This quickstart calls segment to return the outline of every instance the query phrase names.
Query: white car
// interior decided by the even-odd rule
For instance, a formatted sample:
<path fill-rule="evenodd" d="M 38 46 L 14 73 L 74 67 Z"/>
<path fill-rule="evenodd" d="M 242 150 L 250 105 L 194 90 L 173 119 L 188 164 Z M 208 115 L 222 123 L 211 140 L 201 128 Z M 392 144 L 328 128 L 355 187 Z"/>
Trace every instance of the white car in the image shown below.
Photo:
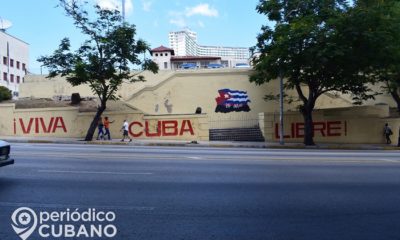
<path fill-rule="evenodd" d="M 10 158 L 10 144 L 4 141 L 1 141 L 0 139 L 0 167 L 6 166 L 7 165 L 14 164 L 14 160 Z"/>

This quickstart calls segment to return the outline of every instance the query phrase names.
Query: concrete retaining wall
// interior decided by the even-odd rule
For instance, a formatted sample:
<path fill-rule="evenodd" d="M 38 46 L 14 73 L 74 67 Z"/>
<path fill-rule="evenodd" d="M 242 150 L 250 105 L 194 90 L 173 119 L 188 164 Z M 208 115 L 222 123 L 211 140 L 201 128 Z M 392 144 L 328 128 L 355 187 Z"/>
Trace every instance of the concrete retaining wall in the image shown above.
<path fill-rule="evenodd" d="M 385 123 L 388 123 L 394 133 L 391 138 L 395 144 L 399 135 L 400 123 L 400 118 L 394 118 L 389 116 L 389 106 L 383 105 L 381 106 L 370 106 L 317 110 L 313 113 L 314 129 L 314 141 L 317 143 L 367 143 L 374 144 L 385 143 L 385 138 L 383 135 L 383 128 Z M 302 142 L 304 134 L 304 121 L 302 115 L 298 112 L 284 112 L 284 138 L 286 142 Z M 260 127 L 267 142 L 275 142 L 279 141 L 279 114 L 273 113 L 259 113 Z"/>
<path fill-rule="evenodd" d="M 0 104 L 0 110 L 1 114 L 0 121 L 0 136 L 61 137 L 84 137 L 89 126 L 95 114 L 94 112 L 87 112 L 81 113 L 77 107 L 51 108 L 15 109 L 15 104 Z M 208 140 L 209 132 L 207 115 L 203 114 L 157 115 L 146 115 L 141 112 L 132 110 L 133 111 L 115 112 L 105 112 L 102 116 L 108 116 L 111 121 L 115 121 L 110 126 L 111 133 L 114 138 L 121 136 L 121 128 L 125 118 L 130 124 L 130 136 L 142 139 L 159 139 L 182 140 Z"/>

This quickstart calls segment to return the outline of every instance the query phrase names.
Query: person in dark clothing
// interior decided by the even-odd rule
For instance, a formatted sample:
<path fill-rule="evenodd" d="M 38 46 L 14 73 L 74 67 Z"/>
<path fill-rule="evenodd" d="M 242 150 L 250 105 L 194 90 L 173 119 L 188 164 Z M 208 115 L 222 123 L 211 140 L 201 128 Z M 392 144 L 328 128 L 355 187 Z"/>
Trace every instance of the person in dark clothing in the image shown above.
<path fill-rule="evenodd" d="M 398 142 L 397 146 L 400 147 L 400 128 L 399 126 L 398 137 Z"/>
<path fill-rule="evenodd" d="M 102 140 L 104 137 L 104 132 L 103 130 L 104 126 L 103 121 L 101 116 L 98 121 L 98 131 L 97 140 Z"/>
<path fill-rule="evenodd" d="M 387 122 L 384 127 L 383 134 L 384 135 L 386 139 L 386 143 L 389 144 L 393 143 L 392 142 L 390 138 L 390 137 L 393 133 L 389 125 L 388 124 Z"/>

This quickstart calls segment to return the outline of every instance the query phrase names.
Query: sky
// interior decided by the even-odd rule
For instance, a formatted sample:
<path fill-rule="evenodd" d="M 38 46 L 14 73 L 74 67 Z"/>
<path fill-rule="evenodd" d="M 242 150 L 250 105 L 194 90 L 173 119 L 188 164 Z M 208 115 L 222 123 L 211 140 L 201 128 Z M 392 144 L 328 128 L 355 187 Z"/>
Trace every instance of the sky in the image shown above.
<path fill-rule="evenodd" d="M 198 36 L 198 44 L 203 45 L 237 47 L 250 47 L 256 45 L 256 37 L 262 25 L 267 23 L 266 17 L 257 13 L 255 9 L 259 0 L 125 0 L 126 21 L 137 26 L 137 37 L 147 41 L 153 49 L 161 45 L 169 47 L 168 36 L 169 31 L 179 31 L 186 27 L 196 32 Z M 58 0 L 0 0 L 1 4 L 0 11 L 0 17 L 12 22 L 12 27 L 7 29 L 7 33 L 29 43 L 30 57 L 29 70 L 34 73 L 40 73 L 40 63 L 36 61 L 38 57 L 51 54 L 58 46 L 62 38 L 67 37 L 71 40 L 73 49 L 77 49 L 80 44 L 86 39 L 74 25 L 70 17 L 66 16 L 63 9 L 57 6 Z M 87 10 L 93 9 L 94 4 L 99 4 L 102 8 L 121 8 L 121 0 L 88 0 Z"/>

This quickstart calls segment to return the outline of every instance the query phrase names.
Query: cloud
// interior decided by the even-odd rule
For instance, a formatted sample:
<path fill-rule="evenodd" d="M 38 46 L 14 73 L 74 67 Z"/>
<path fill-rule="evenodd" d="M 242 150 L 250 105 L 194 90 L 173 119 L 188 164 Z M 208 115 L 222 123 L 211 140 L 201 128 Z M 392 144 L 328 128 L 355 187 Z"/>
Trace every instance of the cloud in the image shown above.
<path fill-rule="evenodd" d="M 170 23 L 177 26 L 182 28 L 187 26 L 186 20 L 183 13 L 174 11 L 170 11 L 169 14 L 170 18 L 169 23 Z"/>
<path fill-rule="evenodd" d="M 96 4 L 100 6 L 100 8 L 110 10 L 115 10 L 122 11 L 122 0 L 96 0 Z M 132 0 L 125 0 L 125 12 L 127 16 L 133 12 L 133 5 Z"/>
<path fill-rule="evenodd" d="M 144 11 L 149 12 L 151 9 L 151 7 L 153 3 L 152 1 L 142 0 L 142 6 Z"/>
<path fill-rule="evenodd" d="M 179 27 L 182 28 L 187 26 L 185 19 L 181 18 L 177 18 L 173 19 L 170 19 L 169 23 L 170 21 L 170 23 Z"/>
<path fill-rule="evenodd" d="M 199 27 L 204 28 L 205 26 L 205 25 L 202 21 L 198 21 L 198 23 Z"/>
<path fill-rule="evenodd" d="M 190 17 L 194 15 L 200 15 L 210 17 L 218 17 L 219 13 L 218 12 L 215 8 L 210 8 L 209 4 L 199 4 L 199 5 L 192 7 L 187 7 L 185 12 L 185 16 Z"/>

